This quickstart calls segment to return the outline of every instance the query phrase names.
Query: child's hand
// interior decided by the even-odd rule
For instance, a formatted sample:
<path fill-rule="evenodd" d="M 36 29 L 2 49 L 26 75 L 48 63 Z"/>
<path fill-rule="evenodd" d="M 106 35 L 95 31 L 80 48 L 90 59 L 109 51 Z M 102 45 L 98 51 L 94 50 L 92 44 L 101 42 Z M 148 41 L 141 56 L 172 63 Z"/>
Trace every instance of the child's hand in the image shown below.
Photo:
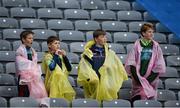
<path fill-rule="evenodd" d="M 56 53 L 58 55 L 66 56 L 66 52 L 63 50 L 57 50 Z"/>

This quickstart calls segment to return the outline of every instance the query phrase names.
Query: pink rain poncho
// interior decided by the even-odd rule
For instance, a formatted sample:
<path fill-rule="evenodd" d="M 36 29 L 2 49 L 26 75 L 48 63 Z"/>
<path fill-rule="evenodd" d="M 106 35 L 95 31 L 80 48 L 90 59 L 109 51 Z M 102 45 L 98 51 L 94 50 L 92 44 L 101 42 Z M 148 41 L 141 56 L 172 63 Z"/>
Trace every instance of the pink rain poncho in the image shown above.
<path fill-rule="evenodd" d="M 130 66 L 132 66 L 136 67 L 136 70 L 138 78 L 140 82 L 140 84 L 136 83 L 138 82 L 133 78 L 132 79 L 132 94 L 131 98 L 133 98 L 135 96 L 140 95 L 142 100 L 143 98 L 144 100 L 149 99 L 156 99 L 157 95 L 157 90 L 159 79 L 159 75 L 165 73 L 165 63 L 163 57 L 162 51 L 159 45 L 156 41 L 153 40 L 152 56 L 151 57 L 146 73 L 144 76 L 141 76 L 139 72 L 140 72 L 141 54 L 142 48 L 140 44 L 140 40 L 137 40 L 134 45 L 132 49 L 129 53 L 127 57 L 126 63 L 125 64 L 125 68 L 129 75 L 130 74 L 131 76 Z M 146 78 L 150 75 L 152 71 L 159 74 L 157 78 L 151 83 L 148 82 Z"/>
<path fill-rule="evenodd" d="M 45 87 L 43 82 L 41 78 L 41 69 L 39 65 L 37 63 L 37 54 L 33 48 L 31 48 L 32 52 L 33 52 L 32 61 L 28 60 L 27 56 L 27 52 L 25 46 L 26 45 L 22 45 L 17 49 L 16 54 L 16 68 L 18 77 L 20 74 L 20 79 L 19 83 L 20 85 L 24 84 L 27 85 L 30 93 L 30 97 L 35 98 L 40 104 L 44 104 L 48 106 L 49 104 L 49 103 L 45 101 L 49 100 L 47 99 L 47 95 Z"/>

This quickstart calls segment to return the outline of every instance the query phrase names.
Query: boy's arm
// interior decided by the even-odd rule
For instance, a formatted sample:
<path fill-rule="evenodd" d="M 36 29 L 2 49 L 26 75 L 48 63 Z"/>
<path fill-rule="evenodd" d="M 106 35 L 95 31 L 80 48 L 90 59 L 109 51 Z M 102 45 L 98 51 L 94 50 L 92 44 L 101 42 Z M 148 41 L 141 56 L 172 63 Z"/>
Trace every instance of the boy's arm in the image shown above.
<path fill-rule="evenodd" d="M 72 69 L 72 67 L 67 57 L 65 56 L 63 56 L 63 60 L 68 71 L 71 71 Z"/>

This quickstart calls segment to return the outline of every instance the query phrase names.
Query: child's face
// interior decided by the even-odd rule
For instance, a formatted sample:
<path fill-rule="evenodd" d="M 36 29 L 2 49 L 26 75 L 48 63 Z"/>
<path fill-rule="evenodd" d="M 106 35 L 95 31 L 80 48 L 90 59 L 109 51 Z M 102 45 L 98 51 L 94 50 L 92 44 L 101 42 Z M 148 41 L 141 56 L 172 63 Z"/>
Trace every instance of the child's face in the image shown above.
<path fill-rule="evenodd" d="M 106 35 L 99 35 L 96 39 L 95 37 L 96 44 L 98 44 L 102 46 L 107 42 L 107 39 Z"/>
<path fill-rule="evenodd" d="M 24 37 L 22 40 L 24 45 L 27 46 L 31 47 L 33 42 L 33 35 L 32 34 L 28 34 L 25 39 Z"/>
<path fill-rule="evenodd" d="M 48 44 L 48 47 L 51 52 L 56 52 L 59 48 L 60 50 L 60 41 L 56 40 L 54 41 L 53 42 Z"/>

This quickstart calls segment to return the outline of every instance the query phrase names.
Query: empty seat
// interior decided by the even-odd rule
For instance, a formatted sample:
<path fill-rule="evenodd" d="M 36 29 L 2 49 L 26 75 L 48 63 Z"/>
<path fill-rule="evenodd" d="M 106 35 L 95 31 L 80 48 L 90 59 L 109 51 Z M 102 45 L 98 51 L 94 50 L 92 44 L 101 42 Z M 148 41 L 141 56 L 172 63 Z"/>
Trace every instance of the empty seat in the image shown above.
<path fill-rule="evenodd" d="M 166 58 L 167 66 L 180 66 L 180 56 L 169 56 Z"/>
<path fill-rule="evenodd" d="M 132 85 L 132 79 L 129 78 L 128 80 L 124 81 L 122 85 L 122 89 L 131 89 Z"/>
<path fill-rule="evenodd" d="M 161 43 L 167 43 L 166 36 L 165 34 L 161 33 L 154 33 L 154 35 L 153 39 L 158 42 Z"/>
<path fill-rule="evenodd" d="M 85 31 L 89 30 L 88 31 L 99 29 L 100 29 L 100 26 L 98 22 L 97 21 L 87 20 L 77 20 L 79 21 L 75 21 L 75 29 L 78 30 L 87 30 Z"/>
<path fill-rule="evenodd" d="M 74 27 L 71 21 L 67 20 L 48 20 L 47 24 L 48 22 L 48 29 L 62 30 L 70 30 L 74 29 Z"/>
<path fill-rule="evenodd" d="M 18 21 L 16 19 L 12 18 L 0 18 L 0 28 L 4 28 L 2 29 L 9 28 L 18 28 Z"/>
<path fill-rule="evenodd" d="M 168 36 L 168 40 L 170 44 L 178 44 L 179 46 L 180 42 L 180 37 L 176 36 L 178 35 L 173 34 L 169 34 Z"/>
<path fill-rule="evenodd" d="M 164 107 L 167 108 L 173 107 L 174 108 L 179 108 L 180 106 L 180 99 L 179 101 L 177 100 L 168 100 L 170 101 L 166 101 L 164 104 Z"/>
<path fill-rule="evenodd" d="M 133 10 L 142 11 L 146 11 L 146 10 L 142 5 L 135 1 L 135 2 L 132 3 L 132 8 Z"/>
<path fill-rule="evenodd" d="M 143 14 L 144 18 L 144 21 L 148 21 L 157 22 L 158 21 L 153 15 L 148 12 L 144 12 Z"/>
<path fill-rule="evenodd" d="M 69 52 L 69 49 L 67 43 L 61 42 L 60 43 L 60 49 L 62 49 L 66 51 L 67 52 Z M 42 52 L 47 51 L 48 51 L 48 49 L 47 42 L 42 42 L 41 47 L 42 45 Z"/>
<path fill-rule="evenodd" d="M 0 61 L 3 62 L 9 62 L 13 61 L 14 63 L 15 59 L 15 51 L 0 51 Z"/>
<path fill-rule="evenodd" d="M 43 59 L 44 53 L 45 52 L 37 52 L 37 54 L 38 62 L 41 63 Z"/>
<path fill-rule="evenodd" d="M 120 89 L 119 92 L 119 98 L 121 99 L 130 100 L 131 93 L 131 89 Z"/>
<path fill-rule="evenodd" d="M 95 9 L 103 9 L 101 10 L 105 9 L 105 5 L 103 1 L 99 0 L 82 0 L 81 3 L 82 10 L 83 9 L 88 9 L 90 10 Z"/>
<path fill-rule="evenodd" d="M 178 98 L 180 101 L 180 90 L 178 93 Z"/>
<path fill-rule="evenodd" d="M 179 53 L 179 49 L 176 45 L 166 44 L 161 44 L 160 46 L 162 50 L 164 56 L 165 55 L 178 55 Z"/>
<path fill-rule="evenodd" d="M 70 43 L 70 52 L 81 53 L 84 51 L 84 47 L 86 43 L 84 42 L 74 42 Z"/>
<path fill-rule="evenodd" d="M 77 77 L 78 75 L 78 64 L 73 64 L 72 66 L 72 70 L 69 74 L 70 76 L 74 76 Z M 71 61 L 71 63 L 72 63 L 72 62 Z M 79 62 L 78 61 L 78 63 L 79 63 Z"/>
<path fill-rule="evenodd" d="M 165 88 L 167 89 L 176 90 L 180 90 L 180 78 L 169 78 L 165 80 Z"/>
<path fill-rule="evenodd" d="M 119 99 L 115 100 L 109 101 L 103 101 L 102 105 L 104 106 L 102 107 L 131 107 L 131 103 L 127 100 Z"/>
<path fill-rule="evenodd" d="M 86 40 L 89 41 L 93 39 L 93 31 L 88 31 L 90 32 L 86 32 Z M 112 42 L 112 37 L 110 33 L 108 32 L 106 32 L 107 42 Z"/>
<path fill-rule="evenodd" d="M 0 17 L 9 17 L 8 9 L 4 7 L 0 7 Z"/>
<path fill-rule="evenodd" d="M 77 0 L 55 0 L 55 8 L 66 9 L 79 9 L 80 7 L 80 5 Z"/>
<path fill-rule="evenodd" d="M 3 39 L 11 40 L 12 39 L 20 39 L 20 35 L 22 31 L 25 31 L 22 29 L 4 29 L 3 32 Z"/>
<path fill-rule="evenodd" d="M 106 2 L 107 6 L 107 9 L 117 11 L 119 10 L 126 11 L 131 9 L 130 3 L 127 1 L 117 1 L 113 0 L 115 1 L 108 1 Z"/>
<path fill-rule="evenodd" d="M 142 107 L 150 107 L 148 108 L 153 107 L 162 107 L 162 105 L 159 101 L 155 100 L 137 100 L 133 102 L 133 104 L 134 108 L 135 108 L 139 107 L 137 108 Z"/>
<path fill-rule="evenodd" d="M 134 43 L 138 38 L 139 40 L 139 38 L 138 34 L 129 32 L 115 32 L 114 35 L 114 42 L 119 43 Z"/>
<path fill-rule="evenodd" d="M 106 21 L 102 22 L 102 29 L 108 31 L 128 31 L 128 29 L 126 23 L 117 21 Z"/>
<path fill-rule="evenodd" d="M 15 62 L 10 62 L 6 64 L 5 69 L 6 67 L 6 72 L 7 74 L 11 74 L 15 75 L 16 71 L 15 64 Z"/>
<path fill-rule="evenodd" d="M 3 73 L 4 73 L 3 63 L 2 65 L 0 62 L 0 74 Z"/>
<path fill-rule="evenodd" d="M 63 98 L 50 98 L 50 107 L 69 107 L 69 102 Z"/>
<path fill-rule="evenodd" d="M 155 27 L 156 27 L 156 32 L 162 32 L 167 33 L 171 32 L 166 26 L 160 23 L 157 23 Z"/>
<path fill-rule="evenodd" d="M 12 86 L 16 85 L 15 79 L 12 75 L 8 74 L 0 74 L 0 85 L 3 86 L 9 86 L 7 85 Z"/>
<path fill-rule="evenodd" d="M 34 9 L 30 8 L 16 7 L 14 8 L 12 8 L 10 9 L 11 17 L 20 18 L 35 18 L 36 17 L 36 13 Z"/>
<path fill-rule="evenodd" d="M 72 107 L 99 107 L 99 104 L 97 100 L 93 99 L 74 99 L 72 102 Z"/>
<path fill-rule="evenodd" d="M 13 97 L 15 98 L 11 98 L 10 101 L 10 107 L 39 107 L 39 103 L 33 98 L 29 97 Z"/>
<path fill-rule="evenodd" d="M 109 46 L 109 48 L 113 50 L 116 54 L 122 54 L 126 53 L 126 52 L 123 45 L 114 43 L 110 43 Z"/>
<path fill-rule="evenodd" d="M 37 40 L 48 40 L 46 39 L 50 36 L 56 36 L 56 32 L 52 30 L 40 29 L 35 29 L 37 30 L 32 30 L 32 32 L 36 33 L 34 35 L 34 39 Z"/>
<path fill-rule="evenodd" d="M 46 28 L 45 21 L 40 19 L 23 19 L 21 20 L 20 21 L 20 26 L 21 28 L 30 29 L 45 29 Z"/>
<path fill-rule="evenodd" d="M 52 0 L 28 0 L 29 2 L 29 7 L 38 8 L 52 8 L 53 6 Z"/>
<path fill-rule="evenodd" d="M 8 51 L 12 50 L 10 42 L 6 40 L 0 40 L 0 51 Z"/>
<path fill-rule="evenodd" d="M 136 11 L 118 11 L 117 16 L 118 14 L 118 20 L 123 21 L 138 21 L 142 20 L 142 16 L 140 12 Z"/>
<path fill-rule="evenodd" d="M 73 106 L 72 107 L 77 107 L 78 106 L 78 104 L 81 105 L 82 107 L 85 107 L 85 106 L 87 107 L 91 107 L 92 105 L 89 105 L 89 104 L 91 104 L 91 103 L 88 103 L 87 106 L 86 106 L 86 104 L 87 102 L 85 101 L 82 103 L 81 102 L 84 100 L 81 100 L 82 99 L 86 98 L 84 97 L 84 90 L 78 87 L 76 87 L 74 89 L 76 93 L 76 99 L 80 99 L 80 100 L 77 100 L 71 103 L 73 103 Z M 96 106 L 96 102 L 95 102 L 95 106 Z M 84 106 L 82 106 L 82 104 L 83 104 Z M 78 102 L 77 102 L 78 101 Z M 80 102 L 80 103 L 79 103 Z M 84 104 L 85 104 L 85 105 Z M 89 105 L 89 106 L 88 105 Z M 80 107 L 80 106 L 79 106 Z"/>
<path fill-rule="evenodd" d="M 25 0 L 2 0 L 3 6 L 8 7 L 27 7 L 27 1 Z"/>
<path fill-rule="evenodd" d="M 19 96 L 18 95 L 18 90 L 17 86 L 0 86 L 0 96 L 8 98 L 15 97 Z"/>
<path fill-rule="evenodd" d="M 80 41 L 84 42 L 85 41 L 85 37 L 83 33 L 84 32 L 76 31 L 60 31 L 59 34 L 59 39 L 63 41 L 70 41 L 71 42 L 76 41 Z"/>
<path fill-rule="evenodd" d="M 72 87 L 76 87 L 76 84 L 73 77 L 72 76 L 68 76 L 68 80 L 70 83 Z"/>
<path fill-rule="evenodd" d="M 116 20 L 116 16 L 115 12 L 108 10 L 92 10 L 90 14 L 91 14 L 91 19 L 94 20 Z"/>
<path fill-rule="evenodd" d="M 159 79 L 158 88 L 159 89 L 164 89 L 164 85 L 161 79 Z"/>
<path fill-rule="evenodd" d="M 158 101 L 162 101 L 162 102 L 170 100 L 176 100 L 176 96 L 174 92 L 169 90 L 158 90 L 157 96 L 158 94 L 157 99 Z"/>
<path fill-rule="evenodd" d="M 70 20 L 79 19 L 77 20 L 84 19 L 90 19 L 90 17 L 88 11 L 80 9 L 67 9 L 65 10 L 64 11 L 64 15 L 65 19 L 72 19 Z"/>
<path fill-rule="evenodd" d="M 0 107 L 7 107 L 7 100 L 5 98 L 1 97 L 0 98 Z"/>
<path fill-rule="evenodd" d="M 166 72 L 165 73 L 160 75 L 161 78 L 175 78 L 179 77 L 178 73 L 176 68 L 172 67 L 166 67 Z"/>
<path fill-rule="evenodd" d="M 140 30 L 141 26 L 146 22 L 130 22 L 129 25 L 129 31 L 134 32 L 140 32 Z"/>
<path fill-rule="evenodd" d="M 41 8 L 37 10 L 37 12 L 38 18 L 45 19 L 62 19 L 63 18 L 63 14 L 61 10 L 53 8 Z"/>
<path fill-rule="evenodd" d="M 117 54 L 117 55 L 123 64 L 125 64 L 126 59 L 127 55 L 128 54 Z"/>
<path fill-rule="evenodd" d="M 13 50 L 16 51 L 22 43 L 21 41 L 15 41 L 11 44 L 13 44 Z M 37 51 L 41 51 L 41 49 L 39 43 L 35 41 L 33 41 L 32 47 Z"/>
<path fill-rule="evenodd" d="M 73 53 L 67 53 L 67 55 L 66 55 L 68 58 L 70 63 L 77 63 L 78 65 L 79 61 L 79 56 L 77 54 Z"/>

